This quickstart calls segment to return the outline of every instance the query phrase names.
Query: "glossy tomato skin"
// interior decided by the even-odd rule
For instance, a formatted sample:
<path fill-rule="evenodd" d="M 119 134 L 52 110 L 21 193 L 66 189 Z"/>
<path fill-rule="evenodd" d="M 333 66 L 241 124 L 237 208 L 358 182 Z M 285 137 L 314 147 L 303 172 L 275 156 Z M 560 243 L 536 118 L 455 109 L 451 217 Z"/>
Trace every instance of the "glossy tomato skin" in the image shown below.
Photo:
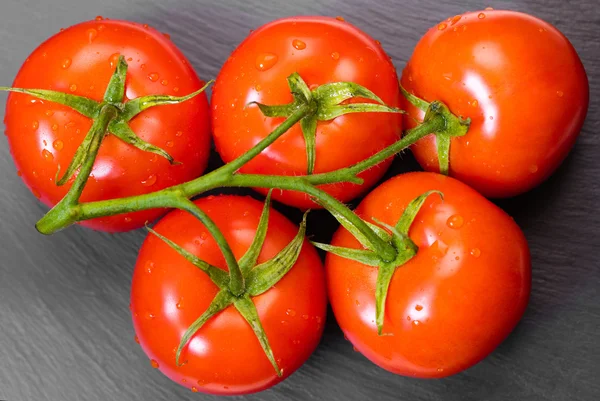
<path fill-rule="evenodd" d="M 447 20 L 430 29 L 418 43 L 402 75 L 401 83 L 410 92 L 428 101 L 439 100 L 447 104 L 454 114 L 472 118 L 472 124 L 466 136 L 452 139 L 450 151 L 450 174 L 473 187 L 489 198 L 510 197 L 528 191 L 542 182 L 556 170 L 571 149 L 581 129 L 588 109 L 589 89 L 585 70 L 574 48 L 563 34 L 551 25 L 532 16 L 516 12 L 486 10 L 464 14 Z M 427 136 L 411 148 L 423 168 L 428 171 L 439 172 L 434 136 Z M 407 104 L 402 104 L 411 116 L 422 119 L 424 113 Z M 415 123 L 408 116 L 404 121 L 410 129 Z"/>
<path fill-rule="evenodd" d="M 244 153 L 274 130 L 285 119 L 281 118 L 265 118 L 256 106 L 247 106 L 251 101 L 272 105 L 289 103 L 292 99 L 286 78 L 294 72 L 298 72 L 311 89 L 323 84 L 341 81 L 355 82 L 371 90 L 387 104 L 394 107 L 399 105 L 399 91 L 395 68 L 379 43 L 347 22 L 325 17 L 298 17 L 280 19 L 265 25 L 250 34 L 231 55 L 218 75 L 214 86 L 211 105 L 214 138 L 217 150 L 224 161 L 229 162 Z M 359 113 L 345 115 L 328 122 L 319 122 L 316 137 L 316 158 L 315 173 L 327 172 L 357 163 L 398 140 L 401 133 L 401 118 L 398 114 L 378 113 Z M 298 123 L 272 145 L 240 170 L 246 173 L 281 175 L 305 175 L 307 171 L 306 150 L 300 126 Z M 385 172 L 391 163 L 390 159 L 363 173 L 364 185 L 348 184 L 327 185 L 322 188 L 342 201 L 350 201 L 372 186 Z M 305 209 L 317 206 L 305 194 L 286 191 L 275 191 L 272 197 L 286 204 Z"/>
<path fill-rule="evenodd" d="M 156 367 L 174 381 L 194 391 L 226 395 L 251 393 L 271 387 L 291 374 L 302 365 L 315 349 L 322 335 L 327 305 L 323 266 L 315 249 L 306 241 L 297 262 L 288 274 L 271 289 L 253 299 L 277 361 L 283 372 L 283 377 L 279 378 L 263 352 L 251 328 L 235 308 L 230 307 L 211 319 L 197 332 L 181 355 L 186 364 L 178 368 L 175 364 L 175 351 L 184 332 L 206 309 L 217 292 L 217 288 L 207 276 L 153 235 L 149 235 L 140 251 L 133 276 L 131 298 L 134 328 L 141 346 Z M 238 260 L 243 255 L 253 240 L 263 205 L 249 197 L 221 196 L 204 198 L 195 202 L 219 226 Z M 207 262 L 226 270 L 224 259 L 216 244 L 203 225 L 190 215 L 180 211 L 172 211 L 154 227 L 157 231 Z M 277 254 L 296 235 L 297 227 L 272 209 L 266 240 L 258 261 L 262 263 Z"/>
<path fill-rule="evenodd" d="M 364 219 L 376 218 L 391 225 L 396 223 L 410 200 L 431 189 L 444 192 L 444 202 L 436 194 L 429 197 L 410 228 L 409 236 L 419 248 L 416 256 L 395 271 L 389 290 L 382 336 L 378 336 L 375 321 L 375 284 L 378 269 L 329 254 L 326 260 L 326 273 L 329 299 L 338 323 L 355 348 L 380 367 L 397 374 L 421 378 L 439 378 L 457 373 L 479 362 L 496 348 L 514 328 L 526 309 L 531 285 L 530 256 L 526 239 L 514 221 L 504 212 L 468 186 L 452 178 L 433 173 L 419 172 L 396 176 L 379 186 L 365 198 L 355 211 Z M 360 244 L 344 229 L 338 229 L 333 238 L 332 245 L 357 248 Z"/>
<path fill-rule="evenodd" d="M 25 61 L 13 83 L 14 87 L 49 89 L 87 97 L 101 102 L 108 82 L 114 71 L 119 54 L 125 55 L 128 65 L 125 100 L 152 94 L 183 95 L 193 92 L 203 85 L 184 56 L 165 35 L 145 25 L 115 20 L 95 20 L 76 25 L 59 32 L 40 45 Z M 202 94 L 182 104 L 157 107 L 146 110 L 131 120 L 130 126 L 138 136 L 170 153 L 181 164 L 171 166 L 167 160 L 159 156 L 139 150 L 111 135 L 107 136 L 102 144 L 89 180 L 81 198 L 84 202 L 129 196 L 151 192 L 189 180 L 201 175 L 206 166 L 210 148 L 209 110 L 206 96 Z M 55 183 L 55 177 L 59 164 L 63 173 L 93 122 L 67 107 L 20 94 L 11 93 L 8 97 L 5 122 L 8 140 L 16 166 L 24 182 L 41 201 L 49 206 L 56 204 L 70 188 L 70 183 L 59 188 Z M 152 210 L 91 220 L 81 224 L 103 231 L 124 231 L 140 227 L 159 216 L 163 210 Z"/>

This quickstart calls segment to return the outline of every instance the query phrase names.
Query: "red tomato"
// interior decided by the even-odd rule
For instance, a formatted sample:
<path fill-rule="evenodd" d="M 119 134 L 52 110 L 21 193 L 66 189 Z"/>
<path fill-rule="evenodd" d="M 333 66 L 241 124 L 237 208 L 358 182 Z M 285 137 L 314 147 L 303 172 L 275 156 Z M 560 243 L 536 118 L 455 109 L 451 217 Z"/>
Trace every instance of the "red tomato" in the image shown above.
<path fill-rule="evenodd" d="M 255 392 L 270 387 L 291 374 L 301 366 L 316 348 L 322 334 L 327 304 L 323 269 L 319 256 L 313 247 L 306 242 L 295 265 L 274 287 L 253 299 L 279 367 L 283 369 L 283 377 L 279 378 L 265 355 L 252 329 L 236 309 L 231 306 L 209 320 L 191 339 L 181 356 L 188 363 L 176 368 L 175 352 L 184 332 L 207 308 L 219 289 L 204 273 L 155 236 L 150 234 L 141 248 L 133 276 L 131 299 L 134 328 L 143 349 L 151 360 L 151 364 L 174 381 L 192 390 L 216 394 L 239 394 Z M 203 198 L 195 202 L 220 228 L 238 260 L 245 253 L 254 238 L 263 205 L 249 197 L 222 196 Z M 190 214 L 175 210 L 161 220 L 154 229 L 207 262 L 226 270 L 224 259 L 216 243 L 203 225 Z M 270 216 L 266 240 L 258 260 L 259 264 L 271 258 L 287 245 L 296 234 L 298 228 L 273 209 Z"/>
<path fill-rule="evenodd" d="M 348 81 L 362 85 L 376 94 L 389 106 L 397 107 L 399 103 L 399 90 L 394 66 L 379 44 L 370 37 L 349 23 L 332 18 L 320 17 L 298 17 L 281 19 L 265 25 L 253 32 L 232 54 L 217 77 L 212 96 L 213 128 L 216 148 L 223 160 L 228 162 L 243 154 L 277 127 L 284 118 L 265 118 L 257 106 L 247 106 L 251 101 L 271 105 L 290 103 L 293 99 L 286 81 L 290 74 L 297 72 L 312 89 L 326 83 Z M 378 113 L 358 113 L 340 116 L 331 121 L 319 122 L 316 135 L 316 161 L 314 173 L 328 172 L 357 163 L 398 140 L 401 132 L 401 118 L 398 114 Z M 296 124 L 277 141 L 240 170 L 245 173 L 280 175 L 305 175 L 307 171 L 306 147 L 300 126 Z M 342 201 L 350 201 L 372 186 L 385 172 L 391 163 L 390 159 L 363 173 L 364 185 L 348 184 L 327 185 L 322 188 Z M 274 191 L 272 197 L 286 204 L 306 209 L 317 206 L 303 193 Z"/>
<path fill-rule="evenodd" d="M 510 197 L 532 189 L 552 174 L 567 155 L 578 135 L 587 113 L 589 90 L 587 77 L 583 66 L 574 48 L 561 32 L 542 20 L 519 12 L 486 10 L 463 14 L 449 19 L 430 29 L 418 43 L 402 75 L 401 83 L 410 92 L 427 101 L 442 100 L 454 114 L 472 118 L 472 123 L 467 135 L 452 139 L 450 150 L 450 174 L 473 187 L 488 197 Z M 425 170 L 439 172 L 434 136 L 427 136 L 411 147 L 418 161 Z M 407 104 L 403 106 L 411 116 L 422 119 L 424 113 Z M 410 116 L 404 122 L 410 127 L 416 125 Z"/>
<path fill-rule="evenodd" d="M 326 260 L 326 270 L 329 298 L 338 323 L 347 337 L 358 350 L 380 367 L 398 374 L 423 378 L 437 378 L 455 374 L 479 362 L 496 348 L 509 334 L 523 315 L 529 298 L 531 278 L 529 249 L 523 233 L 507 214 L 468 186 L 452 178 L 433 173 L 420 172 L 396 176 L 378 187 L 365 198 L 355 212 L 368 222 L 375 218 L 388 224 L 395 225 L 411 199 L 430 190 L 438 190 L 444 193 L 444 202 L 436 195 L 431 195 L 421 209 L 410 229 L 409 236 L 419 248 L 417 255 L 395 271 L 390 286 L 386 304 L 383 336 L 378 336 L 375 321 L 375 286 L 378 269 L 329 254 Z M 360 244 L 342 227 L 334 235 L 331 245 L 358 248 Z"/>
<path fill-rule="evenodd" d="M 48 89 L 75 94 L 101 101 L 120 54 L 126 56 L 128 67 L 125 100 L 152 94 L 185 95 L 197 90 L 203 85 L 184 56 L 165 35 L 145 25 L 113 20 L 96 20 L 78 24 L 56 34 L 37 48 L 24 63 L 14 82 L 13 87 Z M 149 108 L 130 121 L 130 127 L 142 139 L 165 150 L 182 164 L 172 165 L 164 158 L 138 149 L 111 135 L 107 136 L 102 144 L 89 180 L 81 198 L 85 202 L 123 197 L 146 193 L 174 185 L 197 177 L 205 170 L 210 149 L 209 112 L 206 96 L 202 94 L 182 104 Z M 19 174 L 34 194 L 49 206 L 56 204 L 68 191 L 70 184 L 59 187 L 54 181 L 59 164 L 63 173 L 91 125 L 91 120 L 64 106 L 36 99 L 27 95 L 11 93 L 8 99 L 5 120 L 8 140 Z M 159 216 L 163 210 L 151 210 L 130 214 L 101 218 L 81 223 L 95 229 L 109 231 L 123 231 L 137 228 Z"/>

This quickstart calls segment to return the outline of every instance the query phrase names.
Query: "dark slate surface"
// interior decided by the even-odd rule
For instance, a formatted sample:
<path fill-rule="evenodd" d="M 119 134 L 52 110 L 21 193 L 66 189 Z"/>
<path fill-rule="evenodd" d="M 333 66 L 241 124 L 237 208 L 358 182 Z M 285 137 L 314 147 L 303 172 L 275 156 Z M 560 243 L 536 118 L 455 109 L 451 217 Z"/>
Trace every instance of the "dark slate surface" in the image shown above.
<path fill-rule="evenodd" d="M 0 0 L 0 84 L 10 84 L 22 61 L 39 43 L 61 28 L 99 15 L 144 22 L 170 33 L 203 78 L 215 77 L 223 61 L 250 30 L 277 17 L 302 14 L 341 15 L 380 40 L 401 70 L 420 36 L 439 20 L 466 11 L 490 6 L 530 12 L 554 24 L 572 40 L 587 69 L 591 86 L 591 102 L 588 119 L 576 147 L 558 173 L 541 187 L 524 196 L 500 203 L 515 217 L 529 239 L 533 258 L 533 290 L 530 305 L 520 326 L 492 356 L 466 372 L 444 380 L 424 381 L 394 376 L 369 363 L 346 342 L 330 314 L 323 342 L 309 362 L 287 381 L 266 392 L 243 399 L 254 400 L 446 400 L 600 400 L 599 289 L 600 214 L 597 206 L 599 197 L 600 119 L 599 115 L 600 9 L 596 0 L 475 1 L 423 0 L 354 0 L 350 1 L 300 0 L 289 2 L 270 0 L 222 1 L 219 5 L 197 0 Z M 142 351 L 135 345 L 128 307 L 130 278 L 137 251 L 145 235 L 141 231 L 115 236 L 93 232 L 75 227 L 50 237 L 39 236 L 32 226 L 45 210 L 22 184 L 16 173 L 4 138 L 0 142 L 0 390 L 1 400 L 19 401 L 124 400 L 211 400 L 216 398 L 193 393 L 171 382 L 151 367 Z M 318 239 L 327 240 L 335 225 L 323 214 L 311 217 L 327 221 L 326 227 L 315 233 Z M 394 165 L 393 173 L 415 168 L 412 158 L 406 155 Z M 0 113 L 4 112 L 5 95 L 0 95 Z M 280 207 L 296 220 L 299 213 Z"/>

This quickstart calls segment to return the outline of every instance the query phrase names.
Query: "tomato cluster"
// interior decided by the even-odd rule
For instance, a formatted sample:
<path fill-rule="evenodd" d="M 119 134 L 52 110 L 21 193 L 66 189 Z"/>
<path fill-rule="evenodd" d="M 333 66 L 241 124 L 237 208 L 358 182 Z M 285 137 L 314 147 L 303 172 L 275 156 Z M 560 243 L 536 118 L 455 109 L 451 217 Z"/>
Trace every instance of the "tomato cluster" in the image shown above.
<path fill-rule="evenodd" d="M 210 108 L 200 80 L 184 56 L 165 35 L 145 25 L 99 18 L 70 27 L 47 40 L 30 55 L 17 75 L 6 105 L 6 132 L 17 169 L 32 193 L 52 207 L 83 185 L 67 216 L 76 216 L 87 203 L 134 196 L 153 205 L 114 215 L 111 202 L 84 224 L 103 231 L 123 231 L 142 227 L 172 207 L 176 207 L 154 226 L 140 250 L 132 281 L 131 307 L 136 339 L 150 359 L 150 365 L 190 390 L 218 394 L 246 394 L 269 388 L 289 376 L 306 361 L 321 340 L 328 300 L 344 335 L 365 357 L 386 370 L 410 377 L 438 378 L 462 372 L 488 356 L 514 329 L 527 307 L 531 283 L 531 263 L 527 241 L 515 222 L 487 198 L 516 196 L 540 184 L 558 168 L 577 138 L 588 109 L 588 80 L 582 64 L 570 42 L 550 24 L 524 13 L 487 10 L 450 17 L 430 29 L 420 40 L 399 79 L 392 62 L 378 42 L 342 18 L 308 17 L 286 18 L 271 22 L 251 33 L 230 56 L 216 79 Z M 210 152 L 210 130 L 218 153 L 227 164 L 243 158 L 283 124 L 301 112 L 298 120 L 279 138 L 229 176 L 245 175 L 261 194 L 274 187 L 264 203 L 249 197 L 222 195 L 187 201 L 194 194 L 185 183 L 202 175 Z M 278 185 L 277 177 L 321 175 L 347 169 L 405 138 L 431 126 L 410 148 L 425 171 L 399 175 L 375 187 L 351 214 L 342 204 L 368 192 L 391 166 L 391 156 L 372 163 L 351 180 L 330 181 L 312 188 Z M 301 209 L 327 208 L 342 224 L 329 244 L 312 244 L 304 238 L 305 221 L 299 228 L 270 207 L 270 198 Z M 93 164 L 88 181 L 78 179 L 89 155 Z M 58 175 L 70 164 L 77 167 L 65 185 Z M 324 265 L 313 245 L 328 251 Z M 226 177 L 220 184 L 243 185 Z M 452 121 L 464 128 L 458 135 Z"/>

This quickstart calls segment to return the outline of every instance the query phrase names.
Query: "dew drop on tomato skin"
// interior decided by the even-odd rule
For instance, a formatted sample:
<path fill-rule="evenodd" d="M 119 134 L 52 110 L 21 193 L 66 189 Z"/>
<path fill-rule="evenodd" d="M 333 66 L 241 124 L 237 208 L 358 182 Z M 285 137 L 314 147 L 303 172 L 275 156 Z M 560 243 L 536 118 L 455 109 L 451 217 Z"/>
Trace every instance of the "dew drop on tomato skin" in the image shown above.
<path fill-rule="evenodd" d="M 288 309 L 286 312 L 286 316 L 287 315 L 291 317 L 297 316 L 296 315 L 296 311 L 292 309 Z"/>
<path fill-rule="evenodd" d="M 437 29 L 441 31 L 442 31 L 446 29 L 447 28 L 447 24 L 446 23 L 442 23 L 437 26 Z"/>
<path fill-rule="evenodd" d="M 156 183 L 157 179 L 156 175 L 150 175 L 148 178 L 142 181 L 141 182 L 142 185 L 146 187 L 148 187 L 153 185 Z"/>
<path fill-rule="evenodd" d="M 255 66 L 257 70 L 262 71 L 266 71 L 270 69 L 276 64 L 278 60 L 278 56 L 272 53 L 262 53 L 257 56 L 255 63 Z"/>
<path fill-rule="evenodd" d="M 51 128 L 53 132 L 54 131 L 57 131 L 58 129 L 58 124 L 53 124 Z"/>
<path fill-rule="evenodd" d="M 54 159 L 54 155 L 49 151 L 47 149 L 43 149 L 42 151 L 42 155 L 44 159 L 48 162 L 52 162 Z"/>
<path fill-rule="evenodd" d="M 77 85 L 75 84 L 71 84 L 69 88 L 71 92 L 75 92 L 77 89 Z"/>
<path fill-rule="evenodd" d="M 159 364 L 156 360 L 152 359 L 150 362 L 150 363 L 152 367 L 152 368 L 157 369 L 158 369 L 160 365 Z"/>
<path fill-rule="evenodd" d="M 486 17 L 485 13 L 479 13 L 478 16 L 479 19 L 482 19 L 486 18 Z"/>
<path fill-rule="evenodd" d="M 340 16 L 336 16 L 335 18 L 339 21 L 345 22 L 343 21 L 345 21 L 344 17 Z"/>
<path fill-rule="evenodd" d="M 97 37 L 98 35 L 98 31 L 95 29 L 88 29 L 86 32 L 88 40 L 88 43 L 92 43 Z"/>
<path fill-rule="evenodd" d="M 174 142 L 172 141 L 167 141 L 166 144 L 167 147 L 172 148 L 174 146 Z"/>
<path fill-rule="evenodd" d="M 460 215 L 457 214 L 450 216 L 447 221 L 447 226 L 454 229 L 458 229 L 462 227 L 464 223 L 464 218 Z"/>
<path fill-rule="evenodd" d="M 136 334 L 134 337 L 134 341 L 138 344 L 140 344 L 140 341 L 138 336 Z"/>
<path fill-rule="evenodd" d="M 340 56 L 341 55 L 337 52 L 333 52 L 331 55 L 332 59 L 335 60 L 339 60 Z"/>
<path fill-rule="evenodd" d="M 153 261 L 147 261 L 145 264 L 145 268 L 147 273 L 152 273 L 154 266 L 155 265 Z"/>
<path fill-rule="evenodd" d="M 458 22 L 462 19 L 462 15 L 457 15 L 453 17 L 450 22 L 451 26 L 455 25 Z"/>
<path fill-rule="evenodd" d="M 155 73 L 152 73 L 148 74 L 148 79 L 152 82 L 154 82 L 158 81 L 159 77 L 159 74 L 154 72 Z"/>
<path fill-rule="evenodd" d="M 473 248 L 470 252 L 471 256 L 473 256 L 475 258 L 479 258 L 481 254 L 481 252 L 479 248 Z"/>
<path fill-rule="evenodd" d="M 191 391 L 195 393 L 199 391 L 197 387 L 193 386 L 192 388 L 191 386 Z"/>
<path fill-rule="evenodd" d="M 306 43 L 298 39 L 294 39 L 292 42 L 293 47 L 297 50 L 304 50 L 306 47 Z"/>
<path fill-rule="evenodd" d="M 37 121 L 33 121 L 32 124 L 32 128 L 35 130 L 39 128 L 39 122 Z"/>
<path fill-rule="evenodd" d="M 62 63 L 61 65 L 63 69 L 68 69 L 71 65 L 72 62 L 70 58 L 66 58 Z"/>

